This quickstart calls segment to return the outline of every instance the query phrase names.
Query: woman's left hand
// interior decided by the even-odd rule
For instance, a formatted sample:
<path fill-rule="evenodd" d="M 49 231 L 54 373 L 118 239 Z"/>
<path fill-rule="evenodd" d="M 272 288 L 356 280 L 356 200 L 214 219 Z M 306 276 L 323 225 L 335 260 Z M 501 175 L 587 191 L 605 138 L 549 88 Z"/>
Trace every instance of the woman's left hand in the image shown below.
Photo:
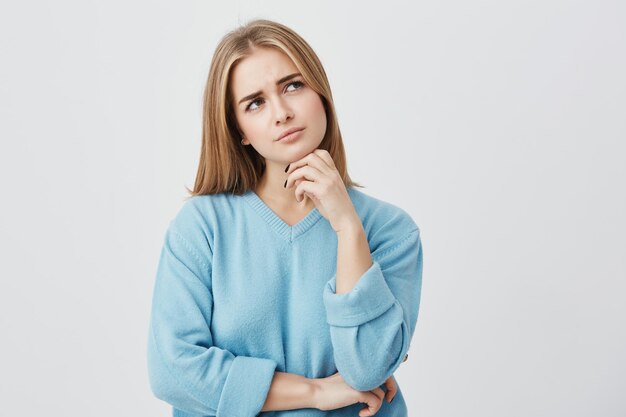
<path fill-rule="evenodd" d="M 391 403 L 397 392 L 397 387 L 394 376 L 392 375 L 386 380 L 384 384 L 386 388 L 385 398 L 389 404 L 390 403 Z"/>
<path fill-rule="evenodd" d="M 289 188 L 295 185 L 295 198 L 300 203 L 306 196 L 312 199 L 320 213 L 329 221 L 336 233 L 357 223 L 360 225 L 360 220 L 353 205 L 344 183 L 338 171 L 330 154 L 326 150 L 316 149 L 299 160 L 292 162 L 287 169 L 288 177 L 285 187 Z"/>

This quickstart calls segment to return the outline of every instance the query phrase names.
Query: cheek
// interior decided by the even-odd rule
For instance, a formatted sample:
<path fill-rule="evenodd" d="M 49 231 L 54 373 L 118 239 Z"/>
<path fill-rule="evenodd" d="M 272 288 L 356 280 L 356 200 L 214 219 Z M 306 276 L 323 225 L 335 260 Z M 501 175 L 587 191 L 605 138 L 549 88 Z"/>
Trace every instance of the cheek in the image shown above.
<path fill-rule="evenodd" d="M 314 92 L 313 95 L 307 98 L 306 103 L 306 111 L 308 116 L 312 119 L 320 123 L 325 122 L 326 116 L 324 107 L 321 98 Z"/>
<path fill-rule="evenodd" d="M 317 117 L 318 120 L 323 131 L 327 130 L 326 129 L 327 122 L 325 109 L 323 104 L 321 98 L 318 97 L 318 99 L 315 105 L 315 110 Z"/>
<path fill-rule="evenodd" d="M 250 139 L 253 139 L 259 137 L 259 134 L 263 132 L 260 124 L 258 118 L 251 117 L 247 117 L 240 121 L 239 125 L 244 135 Z"/>

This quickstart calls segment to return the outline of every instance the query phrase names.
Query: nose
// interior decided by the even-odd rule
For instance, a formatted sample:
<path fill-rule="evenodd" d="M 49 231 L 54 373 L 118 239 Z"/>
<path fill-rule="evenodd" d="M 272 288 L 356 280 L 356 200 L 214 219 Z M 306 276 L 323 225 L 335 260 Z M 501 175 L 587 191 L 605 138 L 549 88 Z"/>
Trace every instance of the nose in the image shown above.
<path fill-rule="evenodd" d="M 285 123 L 289 119 L 293 119 L 293 113 L 291 109 L 287 105 L 282 98 L 277 98 L 275 101 L 274 111 L 276 123 L 278 124 Z"/>

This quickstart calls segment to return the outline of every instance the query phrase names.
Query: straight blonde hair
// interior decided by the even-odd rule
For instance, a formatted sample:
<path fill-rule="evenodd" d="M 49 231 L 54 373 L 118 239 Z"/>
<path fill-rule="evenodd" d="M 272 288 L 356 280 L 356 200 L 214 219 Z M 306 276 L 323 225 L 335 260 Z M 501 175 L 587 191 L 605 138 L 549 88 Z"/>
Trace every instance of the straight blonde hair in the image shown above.
<path fill-rule="evenodd" d="M 327 120 L 327 129 L 319 148 L 329 152 L 346 187 L 351 186 L 365 188 L 351 179 L 347 171 L 347 161 L 329 83 L 321 62 L 308 43 L 293 30 L 282 24 L 264 19 L 255 19 L 243 26 L 229 32 L 222 38 L 214 52 L 204 92 L 203 103 L 202 143 L 198 169 L 193 190 L 185 187 L 192 196 L 225 192 L 240 195 L 250 189 L 255 189 L 265 169 L 265 159 L 251 146 L 243 146 L 240 141 L 242 136 L 236 120 L 230 87 L 231 71 L 237 63 L 253 53 L 255 47 L 275 48 L 286 54 L 298 69 L 308 86 L 319 94 L 324 106 Z"/>

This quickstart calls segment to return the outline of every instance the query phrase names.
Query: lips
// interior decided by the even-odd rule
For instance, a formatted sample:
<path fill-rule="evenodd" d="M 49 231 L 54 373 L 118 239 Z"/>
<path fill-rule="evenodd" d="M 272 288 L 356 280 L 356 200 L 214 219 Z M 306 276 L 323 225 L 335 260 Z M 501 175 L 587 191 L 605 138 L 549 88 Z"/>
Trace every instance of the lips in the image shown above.
<path fill-rule="evenodd" d="M 299 131 L 304 130 L 304 128 L 298 127 L 299 128 L 295 128 L 289 129 L 284 132 L 276 139 L 277 141 L 290 134 Z"/>

